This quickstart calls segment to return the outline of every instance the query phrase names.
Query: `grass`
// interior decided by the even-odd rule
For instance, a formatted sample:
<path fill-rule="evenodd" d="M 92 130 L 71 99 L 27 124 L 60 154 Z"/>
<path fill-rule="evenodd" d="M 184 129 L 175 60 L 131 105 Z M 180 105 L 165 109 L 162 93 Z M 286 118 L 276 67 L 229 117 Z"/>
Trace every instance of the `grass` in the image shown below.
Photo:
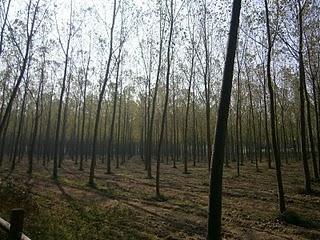
<path fill-rule="evenodd" d="M 1 211 L 3 208 L 10 209 L 18 205 L 26 210 L 26 220 L 25 224 L 26 234 L 35 240 L 45 239 L 49 240 L 58 239 L 72 240 L 70 239 L 152 239 L 151 235 L 140 225 L 136 223 L 135 217 L 136 213 L 128 207 L 118 204 L 111 205 L 106 209 L 102 209 L 97 203 L 91 203 L 89 206 L 78 200 L 71 199 L 58 201 L 42 196 L 35 196 L 19 185 L 13 184 L 13 181 L 7 181 L 1 188 L 0 197 L 1 195 L 1 202 L 8 204 L 4 207 L 1 203 Z M 1 216 L 9 220 L 9 211 Z"/>
<path fill-rule="evenodd" d="M 160 198 L 155 198 L 155 179 L 146 179 L 142 164 L 133 160 L 119 169 L 114 169 L 114 174 L 106 176 L 104 165 L 97 166 L 95 183 L 94 187 L 87 186 L 88 170 L 82 172 L 78 171 L 71 161 L 66 161 L 64 168 L 59 170 L 59 181 L 51 180 L 51 168 L 45 169 L 41 166 L 36 165 L 33 177 L 29 178 L 25 173 L 25 167 L 22 163 L 13 174 L 6 179 L 6 170 L 0 170 L 0 216 L 9 220 L 10 208 L 21 207 L 26 210 L 25 227 L 25 233 L 32 239 L 71 239 L 151 239 L 205 239 L 206 235 L 208 192 L 208 171 L 205 163 L 196 167 L 190 167 L 191 174 L 184 175 L 182 163 L 177 163 L 177 169 L 165 164 L 161 166 L 160 190 L 161 194 Z M 262 173 L 256 173 L 254 165 L 248 163 L 241 167 L 241 177 L 236 177 L 236 168 L 230 163 L 232 168 L 225 168 L 223 194 L 223 233 L 225 239 L 320 239 L 320 215 L 319 211 L 320 198 L 318 194 L 305 195 L 297 193 L 297 188 L 303 187 L 303 177 L 299 163 L 293 162 L 288 166 L 283 166 L 283 175 L 287 206 L 291 210 L 278 217 L 277 212 L 277 190 L 274 170 L 270 170 L 261 164 Z M 316 194 L 320 189 L 318 182 L 313 182 L 313 188 Z"/>

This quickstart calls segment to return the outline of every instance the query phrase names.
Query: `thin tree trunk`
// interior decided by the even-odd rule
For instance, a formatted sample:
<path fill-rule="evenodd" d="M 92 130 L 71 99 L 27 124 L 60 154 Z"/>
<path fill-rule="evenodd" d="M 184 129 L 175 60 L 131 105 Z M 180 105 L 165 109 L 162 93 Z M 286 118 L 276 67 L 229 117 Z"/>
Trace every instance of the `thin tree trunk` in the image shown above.
<path fill-rule="evenodd" d="M 184 139 L 184 173 L 186 174 L 188 173 L 187 160 L 187 153 L 188 135 L 188 127 L 189 117 L 190 103 L 191 89 L 193 77 L 194 67 L 194 61 L 195 57 L 194 52 L 194 44 L 192 47 L 192 56 L 191 63 L 189 80 L 187 96 L 187 102 L 185 120 Z"/>
<path fill-rule="evenodd" d="M 147 166 L 147 178 L 152 178 L 151 170 L 151 166 L 152 160 L 151 161 L 152 148 L 153 142 L 152 144 L 153 138 L 153 130 L 155 111 L 156 102 L 158 91 L 158 87 L 160 79 L 161 68 L 162 64 L 162 58 L 163 38 L 163 32 L 164 30 L 162 16 L 161 14 L 159 24 L 160 22 L 160 38 L 159 49 L 158 64 L 156 81 L 155 86 L 154 95 L 152 101 L 152 105 L 151 116 L 149 125 L 147 143 L 147 147 L 146 152 L 147 152 L 146 156 Z"/>
<path fill-rule="evenodd" d="M 55 138 L 54 148 L 53 159 L 53 178 L 56 179 L 58 178 L 58 155 L 59 151 L 60 135 L 61 119 L 63 104 L 63 100 L 65 89 L 69 59 L 69 50 L 71 41 L 72 33 L 72 14 L 73 14 L 72 10 L 72 6 L 71 5 L 69 20 L 69 30 L 66 49 L 65 52 L 64 70 L 62 82 L 62 86 L 61 88 L 59 101 L 58 112 L 56 127 Z"/>
<path fill-rule="evenodd" d="M 317 180 L 319 179 L 319 175 L 317 163 L 316 156 L 316 152 L 312 129 L 313 129 L 311 117 L 311 106 L 309 96 L 306 87 L 306 83 L 304 80 L 304 89 L 306 101 L 307 111 L 307 123 L 309 139 L 311 150 L 311 154 L 313 166 L 314 174 L 315 179 Z"/>
<path fill-rule="evenodd" d="M 301 4 L 300 0 L 298 0 L 298 7 L 299 15 L 298 13 L 299 23 L 299 76 L 300 80 L 299 82 L 300 110 L 300 128 L 301 140 L 301 150 L 304 170 L 305 178 L 305 191 L 306 193 L 310 193 L 312 191 L 311 186 L 310 174 L 308 161 L 307 156 L 307 142 L 306 135 L 305 112 L 305 92 L 304 88 L 305 84 L 305 70 L 303 56 L 303 16 Z"/>
<path fill-rule="evenodd" d="M 101 107 L 105 92 L 106 86 L 109 76 L 111 61 L 113 53 L 113 39 L 115 23 L 116 16 L 117 2 L 118 1 L 114 0 L 113 5 L 113 12 L 112 23 L 110 33 L 109 58 L 108 56 L 108 58 L 106 71 L 105 76 L 101 90 L 99 96 L 97 109 L 95 122 L 93 139 L 92 150 L 92 156 L 90 168 L 89 183 L 90 186 L 94 186 L 94 174 L 96 163 L 96 149 L 98 133 L 100 118 L 101 111 Z"/>
<path fill-rule="evenodd" d="M 119 103 L 118 114 L 118 118 L 117 123 L 118 121 L 117 138 L 116 155 L 116 168 L 119 168 L 120 149 L 121 129 L 121 122 L 122 104 L 122 86 L 123 88 L 122 82 L 122 78 L 120 78 L 120 92 Z M 143 139 L 144 134 L 141 135 L 142 139 Z M 145 144 L 142 144 L 142 148 L 144 145 Z M 143 152 L 142 150 L 142 154 L 143 156 Z"/>
<path fill-rule="evenodd" d="M 268 121 L 268 117 L 267 110 L 268 112 L 267 105 L 267 93 L 266 89 L 267 81 L 265 74 L 265 68 L 263 64 L 263 92 L 264 110 L 264 122 L 266 141 L 265 154 L 267 155 L 268 159 L 268 168 L 270 169 L 272 168 L 271 163 L 270 142 L 269 135 Z"/>
<path fill-rule="evenodd" d="M 207 7 L 206 0 L 205 0 L 204 5 L 204 18 L 203 25 L 204 23 L 203 30 L 203 35 L 204 33 L 203 40 L 205 52 L 205 66 L 204 77 L 205 97 L 205 102 L 206 120 L 206 124 L 207 130 L 206 128 L 207 146 L 207 154 L 208 166 L 208 170 L 210 170 L 211 158 L 212 150 L 211 129 L 211 118 L 210 113 L 211 115 L 210 98 L 210 87 L 211 89 L 210 82 L 209 71 L 210 59 L 208 45 L 207 23 Z"/>
<path fill-rule="evenodd" d="M 68 119 L 69 97 L 70 93 L 71 75 L 71 68 L 69 73 L 67 90 L 64 109 L 63 115 L 63 119 L 61 136 L 61 140 L 59 152 L 59 156 L 58 167 L 61 168 L 65 153 L 66 145 L 65 147 L 66 135 L 66 128 Z"/>
<path fill-rule="evenodd" d="M 284 192 L 283 187 L 281 169 L 281 165 L 276 134 L 276 130 L 274 102 L 274 96 L 271 75 L 271 56 L 273 44 L 271 38 L 271 34 L 269 22 L 268 0 L 265 0 L 266 22 L 267 33 L 268 41 L 267 74 L 268 86 L 270 98 L 270 114 L 271 128 L 271 132 L 273 151 L 276 168 L 276 172 L 278 187 L 278 197 L 279 201 L 280 213 L 284 213 L 286 211 L 285 202 Z"/>
<path fill-rule="evenodd" d="M 24 119 L 25 114 L 25 110 L 27 94 L 28 84 L 28 80 L 25 84 L 25 88 L 23 97 L 22 101 L 22 105 L 20 111 L 19 123 L 18 128 L 16 139 L 14 147 L 14 150 L 11 162 L 11 170 L 12 172 L 15 168 L 15 164 L 17 155 L 18 154 L 19 144 L 21 144 L 20 139 L 21 139 L 20 135 L 21 135 Z"/>
<path fill-rule="evenodd" d="M 160 163 L 161 151 L 163 139 L 165 124 L 165 123 L 167 119 L 167 111 L 169 95 L 170 78 L 171 60 L 171 47 L 173 31 L 174 22 L 173 9 L 173 0 L 171 0 L 170 3 L 170 24 L 169 37 L 167 51 L 167 63 L 166 82 L 165 99 L 163 112 L 162 117 L 160 135 L 158 146 L 157 155 L 156 177 L 156 195 L 159 199 L 160 195 Z M 190 82 L 190 87 L 191 85 L 191 80 Z M 189 100 L 190 98 L 190 93 L 189 95 Z M 189 86 L 189 90 L 190 92 L 190 88 Z"/>
<path fill-rule="evenodd" d="M 91 49 L 90 49 L 87 63 L 85 71 L 84 78 L 83 98 L 82 115 L 81 128 L 80 147 L 81 145 L 80 154 L 80 159 L 79 170 L 82 171 L 83 171 L 83 163 L 85 152 L 85 146 L 84 141 L 85 129 L 86 111 L 86 96 L 87 92 L 88 74 L 90 64 L 91 54 Z"/>
<path fill-rule="evenodd" d="M 122 46 L 120 46 L 118 55 L 117 60 L 117 69 L 115 86 L 114 93 L 113 109 L 110 130 L 108 145 L 107 162 L 107 174 L 111 174 L 111 155 L 113 155 L 113 144 L 114 130 L 116 111 L 117 109 L 118 93 L 119 77 L 120 73 L 121 53 Z"/>
<path fill-rule="evenodd" d="M 28 174 L 30 175 L 32 174 L 33 166 L 33 158 L 35 143 L 37 137 L 38 131 L 39 120 L 40 116 L 39 111 L 39 105 L 41 96 L 43 91 L 44 73 L 45 58 L 44 56 L 44 61 L 41 70 L 41 78 L 39 83 L 36 101 L 35 117 L 34 121 L 34 125 L 33 130 L 31 136 L 32 136 L 31 139 L 29 149 L 28 159 L 29 163 L 28 168 Z"/>
<path fill-rule="evenodd" d="M 259 170 L 258 165 L 257 148 L 256 130 L 255 118 L 254 114 L 254 110 L 252 94 L 250 80 L 249 81 L 248 67 L 246 66 L 247 77 L 247 81 L 249 94 L 250 107 L 251 119 L 251 125 L 253 133 L 253 152 L 255 161 L 256 171 L 258 172 Z"/>

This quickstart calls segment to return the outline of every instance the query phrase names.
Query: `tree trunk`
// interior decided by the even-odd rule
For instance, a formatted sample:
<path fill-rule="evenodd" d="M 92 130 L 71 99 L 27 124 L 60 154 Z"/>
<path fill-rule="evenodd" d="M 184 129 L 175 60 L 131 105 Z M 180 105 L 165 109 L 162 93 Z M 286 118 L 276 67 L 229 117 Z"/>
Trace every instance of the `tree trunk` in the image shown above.
<path fill-rule="evenodd" d="M 22 130 L 24 119 L 25 114 L 25 110 L 27 94 L 28 84 L 28 80 L 25 84 L 25 88 L 23 97 L 22 101 L 22 105 L 20 111 L 19 123 L 18 128 L 16 139 L 14 147 L 14 150 L 11 162 L 11 170 L 12 172 L 15 168 L 16 157 L 17 157 L 20 142 L 20 137 Z"/>
<path fill-rule="evenodd" d="M 263 93 L 264 111 L 264 117 L 265 119 L 264 124 L 266 140 L 265 154 L 268 158 L 268 168 L 270 169 L 272 168 L 271 163 L 272 159 L 271 161 L 270 146 L 269 132 L 268 123 L 268 117 L 267 110 L 268 112 L 267 105 L 267 93 L 266 89 L 267 81 L 265 74 L 265 68 L 263 64 Z"/>
<path fill-rule="evenodd" d="M 45 57 L 44 56 L 44 61 L 41 68 L 41 78 L 39 83 L 36 101 L 35 117 L 34 121 L 34 125 L 33 130 L 31 136 L 32 136 L 31 139 L 29 149 L 28 159 L 29 163 L 28 168 L 28 174 L 30 175 L 32 174 L 33 166 L 33 158 L 35 143 L 37 137 L 39 121 L 40 116 L 39 112 L 39 108 L 40 100 L 43 90 L 44 74 L 45 61 Z"/>
<path fill-rule="evenodd" d="M 59 152 L 59 156 L 58 167 L 61 168 L 65 153 L 66 145 L 65 147 L 66 133 L 66 128 L 68 119 L 69 101 L 70 90 L 71 78 L 71 67 L 70 69 L 70 74 L 69 72 L 67 91 L 66 96 L 64 109 L 63 114 L 63 119 L 62 128 L 60 145 Z"/>
<path fill-rule="evenodd" d="M 24 74 L 28 64 L 29 60 L 29 54 L 34 34 L 34 28 L 36 23 L 36 19 L 38 11 L 38 8 L 40 0 L 36 0 L 38 1 L 35 4 L 35 9 L 32 15 L 32 19 L 29 19 L 31 16 L 30 12 L 28 15 L 28 23 L 31 22 L 31 26 L 28 33 L 28 30 L 27 32 L 27 36 L 26 47 L 24 55 L 22 61 L 22 65 L 20 69 L 19 75 L 11 93 L 8 103 L 6 107 L 3 115 L 0 120 L 0 135 L 1 137 L 3 131 L 6 126 L 12 107 L 13 103 L 18 91 L 23 78 L 24 78 Z M 29 5 L 30 8 L 31 6 L 31 0 L 30 0 Z M 7 11 L 9 7 L 9 5 L 8 4 Z"/>
<path fill-rule="evenodd" d="M 300 80 L 299 82 L 300 110 L 300 122 L 301 146 L 301 150 L 304 170 L 305 178 L 305 191 L 306 193 L 310 193 L 312 191 L 311 186 L 310 174 L 308 161 L 307 156 L 307 144 L 306 135 L 305 112 L 305 92 L 304 88 L 305 84 L 305 70 L 303 56 L 303 16 L 301 4 L 300 0 L 298 0 L 298 7 L 299 15 L 298 13 L 299 23 L 299 76 Z"/>
<path fill-rule="evenodd" d="M 81 128 L 80 147 L 81 145 L 80 154 L 80 159 L 79 170 L 82 171 L 83 171 L 83 163 L 85 152 L 85 145 L 84 141 L 85 129 L 86 111 L 86 96 L 87 92 L 88 74 L 90 62 L 91 51 L 89 51 L 89 55 L 88 59 L 84 76 L 83 96 L 82 115 Z"/>
<path fill-rule="evenodd" d="M 170 24 L 169 37 L 167 51 L 167 65 L 166 80 L 166 84 L 165 99 L 163 112 L 162 117 L 160 135 L 157 153 L 157 157 L 156 176 L 156 195 L 158 199 L 160 196 L 160 163 L 161 151 L 163 139 L 165 124 L 165 123 L 167 119 L 167 111 L 169 95 L 170 78 L 171 58 L 171 47 L 173 31 L 174 22 L 173 9 L 173 0 L 171 0 L 170 3 Z M 189 93 L 189 97 L 190 99 L 190 95 Z"/>
<path fill-rule="evenodd" d="M 271 34 L 270 30 L 269 19 L 268 0 L 265 0 L 266 21 L 267 35 L 268 39 L 267 68 L 267 74 L 268 86 L 270 98 L 270 114 L 271 128 L 271 132 L 273 151 L 276 168 L 276 172 L 278 187 L 278 197 L 279 201 L 280 213 L 284 213 L 286 211 L 284 193 L 282 180 L 281 167 L 280 157 L 278 147 L 277 139 L 276 134 L 276 130 L 274 102 L 274 96 L 271 75 L 271 57 L 273 44 L 271 40 Z"/>
<path fill-rule="evenodd" d="M 158 91 L 158 87 L 160 79 L 161 68 L 162 64 L 162 58 L 163 38 L 163 33 L 164 29 L 162 21 L 162 16 L 161 14 L 159 24 L 160 22 L 160 38 L 159 49 L 158 64 L 156 81 L 155 86 L 154 95 L 152 101 L 151 111 L 151 115 L 148 132 L 147 141 L 146 157 L 147 167 L 147 178 L 152 178 L 151 169 L 151 165 L 152 161 L 151 158 L 152 152 L 153 130 L 155 111 L 156 102 Z"/>
<path fill-rule="evenodd" d="M 113 5 L 113 12 L 112 23 L 110 33 L 109 58 L 108 56 L 108 58 L 106 71 L 105 76 L 101 90 L 99 96 L 97 109 L 95 122 L 93 139 L 92 150 L 92 156 L 90 168 L 89 183 L 90 186 L 94 186 L 94 174 L 96 163 L 96 149 L 98 133 L 99 123 L 100 121 L 101 107 L 105 92 L 106 86 L 109 76 L 111 61 L 113 53 L 113 39 L 115 23 L 116 16 L 117 2 L 118 1 L 114 0 Z"/>
<path fill-rule="evenodd" d="M 185 120 L 184 139 L 184 173 L 186 174 L 188 173 L 187 162 L 187 154 L 188 136 L 188 128 L 190 104 L 191 89 L 193 77 L 194 65 L 194 58 L 195 60 L 194 51 L 194 45 L 192 42 L 192 55 L 190 71 L 188 87 L 187 98 L 187 102 Z"/>
<path fill-rule="evenodd" d="M 238 30 L 241 5 L 241 0 L 234 0 L 233 3 L 232 12 L 227 49 L 226 61 L 225 61 L 220 100 L 217 119 L 216 130 L 214 145 L 214 149 L 212 157 L 210 180 L 209 206 L 208 221 L 208 231 L 207 240 L 221 240 L 221 216 L 222 208 L 222 182 L 223 168 L 225 145 L 225 141 L 227 130 L 227 125 L 231 94 L 234 65 L 234 61 L 237 43 Z"/>
<path fill-rule="evenodd" d="M 120 68 L 121 56 L 121 52 L 122 46 L 120 46 L 118 55 L 117 60 L 117 66 L 116 81 L 115 85 L 114 94 L 113 108 L 111 124 L 110 129 L 109 139 L 108 144 L 107 163 L 107 174 L 111 174 L 111 156 L 114 150 L 113 149 L 113 145 L 114 129 L 115 119 L 117 107 L 118 96 L 118 92 L 119 78 Z"/>
<path fill-rule="evenodd" d="M 53 159 L 53 178 L 56 179 L 58 178 L 58 158 L 60 139 L 60 135 L 61 119 L 63 104 L 63 100 L 65 89 L 67 74 L 68 65 L 69 61 L 69 51 L 72 34 L 72 13 L 73 15 L 72 9 L 72 5 L 71 7 L 69 19 L 69 30 L 66 49 L 65 52 L 64 70 L 62 84 L 59 101 L 58 112 L 56 127 L 55 138 L 54 148 Z"/>

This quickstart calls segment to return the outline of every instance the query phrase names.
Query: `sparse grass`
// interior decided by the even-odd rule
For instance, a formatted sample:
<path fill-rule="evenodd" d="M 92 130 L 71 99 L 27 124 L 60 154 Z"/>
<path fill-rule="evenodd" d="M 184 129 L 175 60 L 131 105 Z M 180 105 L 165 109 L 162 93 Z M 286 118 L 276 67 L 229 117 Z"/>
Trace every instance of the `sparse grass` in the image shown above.
<path fill-rule="evenodd" d="M 44 239 L 48 240 L 59 239 L 71 240 L 72 239 L 152 239 L 151 234 L 145 231 L 142 226 L 138 224 L 135 218 L 136 214 L 132 209 L 120 204 L 116 204 L 110 205 L 107 209 L 103 209 L 97 204 L 93 202 L 89 206 L 78 200 L 67 199 L 67 201 L 63 199 L 49 199 L 43 196 L 34 196 L 19 185 L 15 185 L 11 181 L 7 181 L 0 189 L 1 203 L 9 203 L 5 206 L 1 204 L 1 213 L 2 217 L 8 219 L 10 213 L 2 210 L 12 208 L 18 205 L 26 210 L 26 214 L 25 230 L 27 235 L 36 240 Z"/>
<path fill-rule="evenodd" d="M 0 169 L 0 216 L 8 220 L 11 208 L 21 207 L 26 210 L 25 232 L 32 239 L 71 239 L 181 239 L 205 239 L 206 234 L 208 193 L 208 172 L 206 163 L 194 167 L 190 166 L 190 174 L 183 174 L 183 167 L 181 163 L 177 163 L 177 168 L 163 164 L 161 168 L 160 187 L 161 197 L 155 198 L 155 179 L 146 179 L 146 174 L 139 160 L 133 160 L 115 170 L 113 174 L 105 174 L 105 166 L 101 165 L 97 166 L 95 186 L 88 186 L 88 168 L 81 173 L 72 162 L 66 161 L 64 168 L 59 170 L 59 181 L 51 180 L 51 168 L 45 169 L 41 166 L 35 166 L 33 177 L 29 178 L 24 171 L 25 167 L 22 163 L 13 174 L 6 178 L 7 174 L 6 170 Z M 268 170 L 265 164 L 258 167 L 263 171 L 256 173 L 254 164 L 247 163 L 241 167 L 241 175 L 237 178 L 235 163 L 230 163 L 231 168 L 225 168 L 223 194 L 223 226 L 225 239 L 284 239 L 320 239 L 320 215 L 319 211 L 320 201 L 319 191 L 320 187 L 319 182 L 313 182 L 314 194 L 298 194 L 297 189 L 303 187 L 303 175 L 301 175 L 300 163 L 292 162 L 289 166 L 283 165 L 283 175 L 287 206 L 291 210 L 277 219 L 277 190 L 274 170 Z"/>

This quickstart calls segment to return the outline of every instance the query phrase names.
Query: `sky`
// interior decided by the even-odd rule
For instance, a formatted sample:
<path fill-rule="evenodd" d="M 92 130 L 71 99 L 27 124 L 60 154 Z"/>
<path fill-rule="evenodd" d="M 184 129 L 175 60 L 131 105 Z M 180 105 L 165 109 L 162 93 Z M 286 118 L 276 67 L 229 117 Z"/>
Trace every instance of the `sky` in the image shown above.
<path fill-rule="evenodd" d="M 92 82 L 97 86 L 92 88 L 98 90 L 99 80 L 103 77 L 93 73 L 101 70 L 99 68 L 104 68 L 108 53 L 108 44 L 113 6 L 113 0 L 96 0 L 92 1 L 80 0 L 72 0 L 72 4 L 74 12 L 73 17 L 75 29 L 81 26 L 81 30 L 76 33 L 80 36 L 75 36 L 72 40 L 71 46 L 74 49 L 73 56 L 77 55 L 76 50 L 82 49 L 88 52 L 90 43 L 92 47 L 92 67 L 91 76 Z M 154 43 L 154 55 L 153 62 L 154 72 L 152 76 L 152 81 L 155 81 L 155 73 L 157 62 L 157 56 L 158 42 L 157 35 L 159 30 L 158 23 L 158 16 L 149 12 L 150 8 L 154 8 L 154 1 L 134 0 L 127 0 L 134 9 L 126 17 L 130 37 L 124 46 L 126 55 L 123 71 L 132 70 L 134 75 L 145 77 L 143 66 L 141 59 L 141 51 L 148 57 L 149 50 L 146 43 L 140 48 L 139 43 L 142 39 L 146 41 L 149 35 L 153 35 Z M 230 11 L 230 5 L 231 1 L 207 1 L 210 8 L 212 17 L 208 26 L 212 43 L 210 47 L 213 60 L 218 63 L 224 56 Z M 65 49 L 67 35 L 71 1 L 61 0 L 50 1 L 46 0 L 40 0 L 41 4 L 47 3 L 51 13 L 55 12 L 51 18 L 53 19 L 50 32 L 47 37 L 57 40 L 59 39 L 59 34 L 63 46 Z M 181 39 L 181 33 L 187 29 L 175 29 L 175 35 L 174 42 L 177 67 L 179 62 L 186 64 L 185 60 L 188 44 L 187 39 Z M 13 3 L 9 19 L 13 20 L 19 9 L 27 4 L 27 0 L 13 0 Z M 54 60 L 62 63 L 64 58 L 63 51 L 59 45 L 52 53 L 50 57 Z M 217 80 L 221 74 L 221 63 L 218 69 L 214 69 L 212 76 Z M 119 12 L 116 21 L 116 33 L 115 38 L 117 39 L 121 17 Z M 143 21 L 137 22 L 132 15 L 137 13 L 136 9 L 140 11 Z M 186 26 L 187 21 L 186 17 L 180 17 L 178 26 Z M 73 64 L 78 65 L 82 63 L 78 57 L 74 57 Z M 62 76 L 63 67 L 60 67 L 60 71 L 56 73 L 56 77 Z M 84 14 L 81 10 L 92 8 L 92 12 Z M 134 79 L 127 79 L 126 82 L 131 85 Z M 114 48 L 117 48 L 118 41 L 116 39 Z M 221 32 L 217 32 L 216 29 L 225 29 Z M 177 0 L 178 5 L 182 0 Z M 197 11 L 196 3 L 194 11 Z M 181 15 L 187 13 L 182 11 Z M 142 88 L 139 84 L 135 86 Z M 195 37 L 200 40 L 198 35 Z"/>

